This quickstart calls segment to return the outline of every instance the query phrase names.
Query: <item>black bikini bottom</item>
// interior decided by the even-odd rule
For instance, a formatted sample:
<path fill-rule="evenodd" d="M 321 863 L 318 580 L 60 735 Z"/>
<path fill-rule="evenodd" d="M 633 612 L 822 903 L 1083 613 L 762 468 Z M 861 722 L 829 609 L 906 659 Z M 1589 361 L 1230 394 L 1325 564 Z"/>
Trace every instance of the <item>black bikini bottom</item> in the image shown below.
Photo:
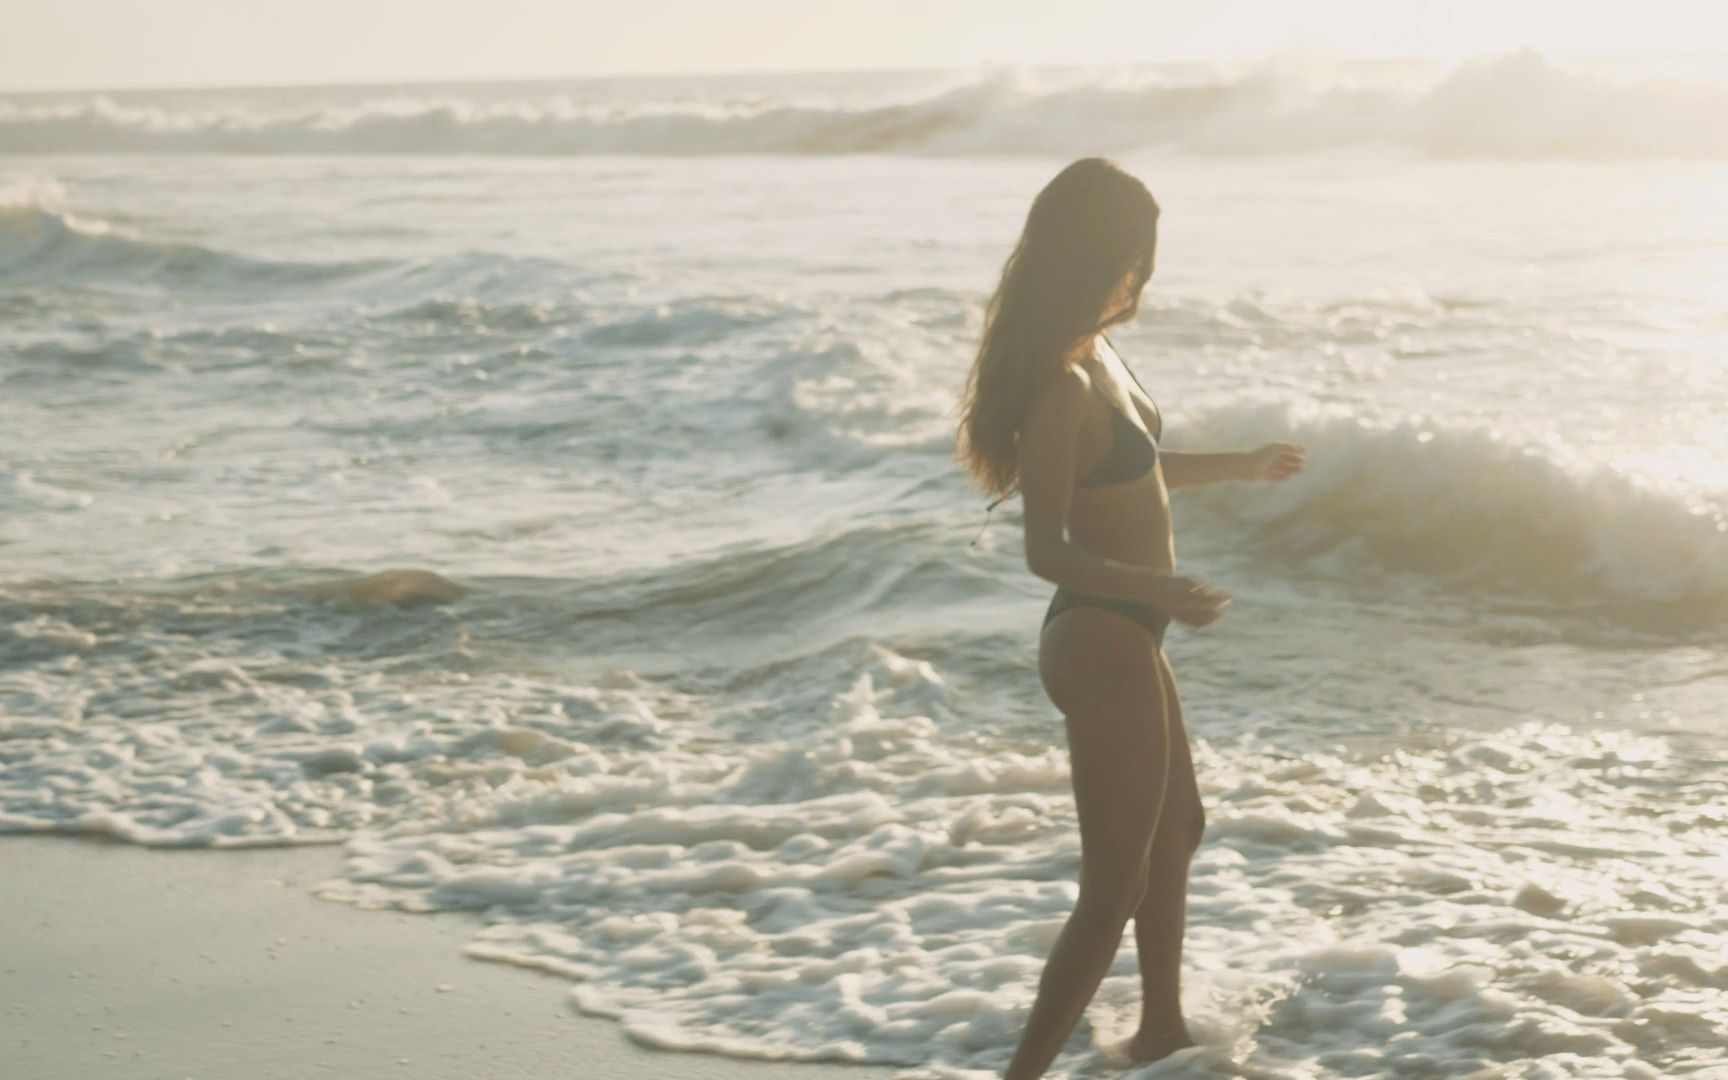
<path fill-rule="evenodd" d="M 1044 626 L 1060 612 L 1076 605 L 1096 606 L 1122 614 L 1148 629 L 1160 644 L 1170 619 L 1166 615 L 1147 606 L 1131 601 L 1095 596 L 1072 591 L 1059 586 L 1052 597 L 1043 619 Z"/>

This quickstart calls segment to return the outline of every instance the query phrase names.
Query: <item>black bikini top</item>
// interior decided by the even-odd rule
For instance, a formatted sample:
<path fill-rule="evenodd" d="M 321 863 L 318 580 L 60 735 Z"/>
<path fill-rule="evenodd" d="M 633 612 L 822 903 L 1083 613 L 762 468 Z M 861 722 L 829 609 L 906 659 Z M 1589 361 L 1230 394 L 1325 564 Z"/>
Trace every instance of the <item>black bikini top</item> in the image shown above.
<path fill-rule="evenodd" d="M 1153 410 L 1157 431 L 1149 433 L 1111 402 L 1106 405 L 1112 416 L 1112 443 L 1104 458 L 1075 486 L 1087 488 L 1105 486 L 1132 481 L 1149 472 L 1156 465 L 1158 450 L 1156 440 L 1162 435 L 1162 414 L 1154 402 Z M 1106 336 L 1098 336 L 1150 401 L 1151 397 Z M 991 502 L 986 509 L 986 520 L 969 546 L 975 546 L 989 523 L 989 513 L 1009 496 L 1005 495 Z"/>
<path fill-rule="evenodd" d="M 1113 402 L 1106 403 L 1112 418 L 1112 442 L 1105 456 L 1076 486 L 1086 488 L 1107 486 L 1132 481 L 1144 475 L 1156 466 L 1158 454 L 1157 438 L 1161 435 L 1162 422 L 1161 413 L 1153 406 L 1158 429 L 1156 434 L 1147 431 Z M 1138 379 L 1105 338 L 1099 337 L 1128 372 L 1138 388 L 1145 392 Z"/>

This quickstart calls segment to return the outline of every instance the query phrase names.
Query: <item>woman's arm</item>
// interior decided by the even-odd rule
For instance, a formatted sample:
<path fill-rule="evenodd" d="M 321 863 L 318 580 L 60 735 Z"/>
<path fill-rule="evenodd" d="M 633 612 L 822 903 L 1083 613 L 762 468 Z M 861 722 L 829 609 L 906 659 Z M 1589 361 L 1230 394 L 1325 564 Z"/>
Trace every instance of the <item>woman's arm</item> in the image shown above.
<path fill-rule="evenodd" d="M 1281 481 L 1306 467 L 1305 448 L 1297 444 L 1270 443 L 1250 451 L 1203 453 L 1188 453 L 1159 449 L 1165 484 L 1169 489 L 1226 482 Z M 1133 382 L 1129 395 L 1144 426 L 1161 436 L 1163 427 L 1161 414 L 1130 369 L 1124 366 Z"/>
<path fill-rule="evenodd" d="M 1051 378 L 1030 409 L 1020 437 L 1020 465 L 1027 565 L 1032 574 L 1085 594 L 1146 603 L 1189 625 L 1204 625 L 1216 619 L 1229 598 L 1220 591 L 1189 578 L 1094 555 L 1068 539 L 1066 523 L 1072 497 L 1078 437 L 1090 392 L 1090 377 L 1079 367 L 1063 365 Z"/>
<path fill-rule="evenodd" d="M 1188 453 L 1159 449 L 1166 487 L 1171 489 L 1224 482 L 1266 482 L 1283 480 L 1306 467 L 1305 448 L 1297 444 L 1271 443 L 1251 451 L 1212 453 Z"/>

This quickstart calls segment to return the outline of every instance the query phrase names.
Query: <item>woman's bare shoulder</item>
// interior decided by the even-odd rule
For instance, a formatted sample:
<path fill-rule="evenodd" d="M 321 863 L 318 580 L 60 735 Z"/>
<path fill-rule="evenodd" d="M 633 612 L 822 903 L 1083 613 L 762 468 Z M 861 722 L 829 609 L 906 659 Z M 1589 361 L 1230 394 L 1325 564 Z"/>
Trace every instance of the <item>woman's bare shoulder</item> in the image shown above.
<path fill-rule="evenodd" d="M 1082 421 L 1093 383 L 1092 377 L 1083 364 L 1072 361 L 1070 357 L 1064 357 L 1063 362 L 1056 364 L 1046 373 L 1033 397 L 1028 417 L 1028 427 L 1070 427 Z"/>

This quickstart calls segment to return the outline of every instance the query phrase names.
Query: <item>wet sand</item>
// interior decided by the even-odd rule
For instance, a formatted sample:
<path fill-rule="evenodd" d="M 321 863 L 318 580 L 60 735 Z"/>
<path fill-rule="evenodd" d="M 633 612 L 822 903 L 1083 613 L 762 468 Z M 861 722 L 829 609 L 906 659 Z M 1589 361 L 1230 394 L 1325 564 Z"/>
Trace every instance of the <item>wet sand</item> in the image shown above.
<path fill-rule="evenodd" d="M 65 837 L 0 837 L 0 1057 L 7 1080 L 227 1080 L 301 1080 L 310 1076 L 450 1078 L 535 1077 L 601 1080 L 887 1080 L 890 1068 L 757 1062 L 644 1049 L 627 1040 L 613 1022 L 574 1013 L 567 1003 L 566 979 L 470 959 L 459 952 L 477 925 L 469 917 L 366 911 L 315 898 L 311 887 L 338 872 L 339 847 L 238 850 L 155 850 Z"/>

